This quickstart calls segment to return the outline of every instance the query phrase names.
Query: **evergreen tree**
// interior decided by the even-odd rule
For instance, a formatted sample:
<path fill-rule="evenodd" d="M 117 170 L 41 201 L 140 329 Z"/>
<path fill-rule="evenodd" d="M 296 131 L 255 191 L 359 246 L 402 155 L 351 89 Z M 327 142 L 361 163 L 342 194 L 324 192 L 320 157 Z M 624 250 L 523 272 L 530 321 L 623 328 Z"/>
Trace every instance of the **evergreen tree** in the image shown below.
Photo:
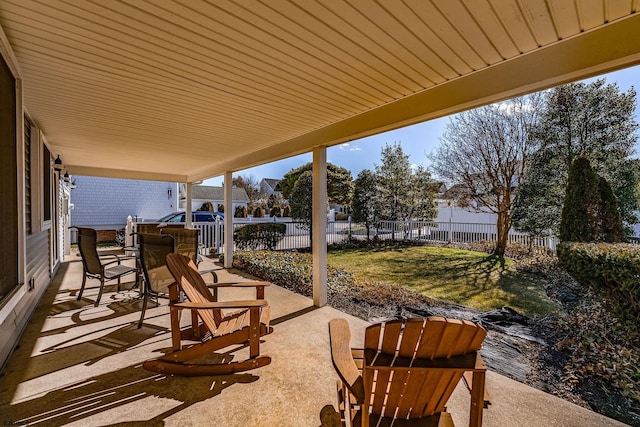
<path fill-rule="evenodd" d="M 328 163 L 327 164 L 327 195 L 329 203 L 348 205 L 351 203 L 351 198 L 353 190 L 353 184 L 350 170 Z M 308 163 L 286 173 L 280 183 L 280 187 L 284 198 L 291 198 L 295 184 L 301 175 L 306 172 L 312 172 L 312 163 Z"/>
<path fill-rule="evenodd" d="M 601 229 L 601 236 L 600 240 L 610 243 L 616 243 L 625 241 L 625 233 L 620 213 L 618 207 L 618 202 L 609 183 L 604 178 L 599 176 L 598 187 L 600 200 L 599 219 L 599 225 Z"/>
<path fill-rule="evenodd" d="M 365 224 L 367 235 L 367 239 L 370 239 L 370 228 L 375 219 L 376 193 L 376 176 L 370 169 L 363 169 L 358 175 L 354 183 L 354 192 L 352 202 L 353 221 Z"/>
<path fill-rule="evenodd" d="M 609 182 L 618 201 L 620 214 L 624 223 L 628 226 L 637 222 L 639 178 L 637 161 L 631 160 L 637 138 L 636 132 L 638 125 L 635 120 L 636 93 L 633 89 L 621 94 L 616 84 L 608 84 L 602 79 L 589 84 L 573 83 L 555 88 L 547 92 L 540 123 L 531 130 L 532 143 L 540 148 L 533 157 L 525 179 L 520 183 L 519 194 L 515 202 L 513 219 L 517 229 L 539 235 L 558 233 L 568 180 L 568 170 L 574 159 L 581 156 L 586 157 L 595 171 Z"/>
<path fill-rule="evenodd" d="M 559 236 L 562 241 L 577 242 L 591 242 L 596 241 L 600 234 L 599 227 L 599 213 L 601 202 L 599 188 L 599 178 L 593 170 L 585 157 L 578 157 L 570 166 L 568 174 L 568 182 L 564 205 L 562 211 Z"/>

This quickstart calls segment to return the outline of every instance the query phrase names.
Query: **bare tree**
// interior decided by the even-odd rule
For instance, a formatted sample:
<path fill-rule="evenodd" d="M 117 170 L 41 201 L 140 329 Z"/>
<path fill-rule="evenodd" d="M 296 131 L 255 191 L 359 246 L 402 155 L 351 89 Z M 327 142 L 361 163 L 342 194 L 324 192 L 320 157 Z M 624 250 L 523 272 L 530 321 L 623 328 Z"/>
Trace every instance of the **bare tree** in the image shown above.
<path fill-rule="evenodd" d="M 453 117 L 447 125 L 445 133 L 440 139 L 440 145 L 429 157 L 434 173 L 451 185 L 456 184 L 463 188 L 464 197 L 470 199 L 474 208 L 497 214 L 497 241 L 494 253 L 498 255 L 504 255 L 508 240 L 508 234 L 511 227 L 511 213 L 516 192 L 519 181 L 525 174 L 529 159 L 536 149 L 529 139 L 529 129 L 537 122 L 540 109 L 541 98 L 540 94 L 534 94 L 464 112 Z"/>
<path fill-rule="evenodd" d="M 244 189 L 249 199 L 249 207 L 253 209 L 258 201 L 264 196 L 263 192 L 261 188 L 260 183 L 258 179 L 252 175 L 243 175 L 232 178 L 232 185 L 236 187 Z"/>

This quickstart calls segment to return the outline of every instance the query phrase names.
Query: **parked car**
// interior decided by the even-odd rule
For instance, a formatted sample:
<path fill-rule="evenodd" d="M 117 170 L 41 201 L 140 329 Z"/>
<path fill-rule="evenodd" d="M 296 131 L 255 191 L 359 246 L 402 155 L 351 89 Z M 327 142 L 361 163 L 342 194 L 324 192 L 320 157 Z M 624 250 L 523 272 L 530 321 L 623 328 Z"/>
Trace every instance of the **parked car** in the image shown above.
<path fill-rule="evenodd" d="M 224 220 L 224 214 L 219 212 L 201 211 L 192 212 L 192 222 L 215 222 L 218 217 L 220 221 Z M 185 212 L 175 212 L 164 216 L 155 222 L 161 222 L 182 223 L 186 222 L 185 219 Z"/>

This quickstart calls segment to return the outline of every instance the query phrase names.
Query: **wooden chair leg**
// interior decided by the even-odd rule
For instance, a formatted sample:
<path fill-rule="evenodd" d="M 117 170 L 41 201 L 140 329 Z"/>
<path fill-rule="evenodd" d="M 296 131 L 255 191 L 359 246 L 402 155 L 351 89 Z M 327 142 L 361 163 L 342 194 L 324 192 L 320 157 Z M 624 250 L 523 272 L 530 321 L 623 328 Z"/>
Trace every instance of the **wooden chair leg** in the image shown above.
<path fill-rule="evenodd" d="M 471 395 L 470 419 L 469 424 L 470 427 L 482 427 L 482 419 L 484 404 L 485 382 L 486 373 L 482 371 L 473 373 Z"/>
<path fill-rule="evenodd" d="M 249 338 L 250 354 L 250 358 L 256 358 L 260 352 L 259 348 L 260 340 L 260 308 L 251 308 L 249 313 L 250 317 L 250 334 Z"/>

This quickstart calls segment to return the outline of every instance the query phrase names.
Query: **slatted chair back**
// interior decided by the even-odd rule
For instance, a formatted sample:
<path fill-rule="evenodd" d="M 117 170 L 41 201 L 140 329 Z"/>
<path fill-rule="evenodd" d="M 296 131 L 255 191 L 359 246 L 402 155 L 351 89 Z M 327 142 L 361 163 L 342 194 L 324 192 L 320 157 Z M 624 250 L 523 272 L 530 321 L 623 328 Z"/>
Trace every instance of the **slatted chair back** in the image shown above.
<path fill-rule="evenodd" d="M 75 227 L 78 231 L 77 240 L 79 252 L 80 252 L 84 269 L 86 273 L 93 275 L 100 275 L 102 271 L 102 267 L 97 250 L 97 233 L 95 229 L 83 227 Z"/>
<path fill-rule="evenodd" d="M 173 277 L 167 267 L 166 262 L 166 258 L 167 254 L 174 252 L 174 241 L 173 237 L 169 235 L 153 234 L 139 234 L 140 252 L 140 260 L 144 275 L 146 284 L 153 293 L 168 293 L 168 288 L 174 281 Z"/>
<path fill-rule="evenodd" d="M 480 349 L 487 332 L 482 327 L 470 322 L 436 317 L 424 319 L 415 319 L 392 321 L 367 327 L 365 334 L 363 380 L 365 390 L 372 414 L 397 419 L 420 418 L 443 412 L 447 401 L 467 368 L 475 362 L 476 352 Z M 448 359 L 446 365 L 435 363 L 442 359 Z M 459 365 L 460 369 L 450 369 Z M 444 366 L 448 369 L 437 369 Z"/>
<path fill-rule="evenodd" d="M 194 303 L 207 303 L 212 301 L 212 297 L 202 277 L 199 273 L 195 264 L 192 260 L 184 255 L 177 253 L 171 253 L 166 256 L 167 266 L 169 270 L 178 284 L 179 288 L 183 291 L 189 300 Z M 198 314 L 207 328 L 214 334 L 223 319 L 221 310 L 215 309 L 207 309 L 205 310 L 198 310 Z"/>
<path fill-rule="evenodd" d="M 162 229 L 161 233 L 167 235 L 172 235 L 175 242 L 175 252 L 186 256 L 197 264 L 198 262 L 199 229 L 189 229 L 168 227 Z"/>

